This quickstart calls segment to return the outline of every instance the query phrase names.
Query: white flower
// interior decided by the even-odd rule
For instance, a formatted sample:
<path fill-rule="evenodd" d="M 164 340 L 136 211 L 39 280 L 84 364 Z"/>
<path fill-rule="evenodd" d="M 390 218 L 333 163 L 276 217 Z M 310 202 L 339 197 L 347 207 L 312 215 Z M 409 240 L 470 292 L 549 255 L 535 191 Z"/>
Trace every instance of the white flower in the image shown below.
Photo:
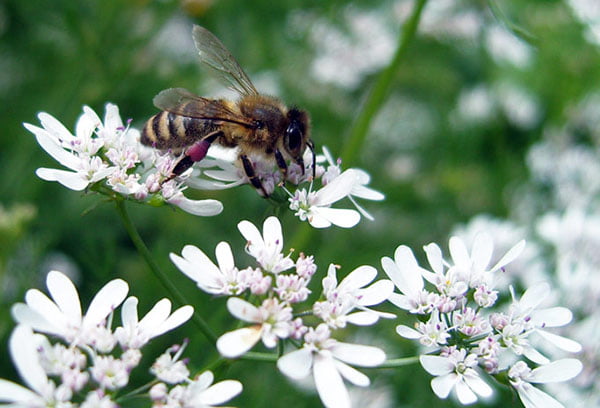
<path fill-rule="evenodd" d="M 459 279 L 468 283 L 470 287 L 475 287 L 483 283 L 490 284 L 492 279 L 492 273 L 499 270 L 517 258 L 523 250 L 525 246 L 525 241 L 521 240 L 506 253 L 495 265 L 488 269 L 489 263 L 492 257 L 494 244 L 490 235 L 483 233 L 476 236 L 473 242 L 470 255 L 463 240 L 458 237 L 451 237 L 449 243 L 450 252 L 454 264 L 451 268 L 459 277 Z"/>
<path fill-rule="evenodd" d="M 448 332 L 448 328 L 444 321 L 440 320 L 439 314 L 437 311 L 433 311 L 430 318 L 427 322 L 420 322 L 416 324 L 416 330 L 404 325 L 398 325 L 396 328 L 396 332 L 402 337 L 410 339 L 418 339 L 421 344 L 427 347 L 445 345 L 450 335 Z"/>
<path fill-rule="evenodd" d="M 159 356 L 152 366 L 150 371 L 160 380 L 172 384 L 180 383 L 186 380 L 189 376 L 189 372 L 184 361 L 179 360 L 179 358 L 185 349 L 187 343 L 185 343 L 181 346 L 177 345 L 173 346 L 166 350 L 166 352 Z"/>
<path fill-rule="evenodd" d="M 117 359 L 112 356 L 99 355 L 94 357 L 94 365 L 90 368 L 90 372 L 95 381 L 103 388 L 107 388 L 113 390 L 121 388 L 127 385 L 129 378 L 129 367 L 123 360 Z"/>
<path fill-rule="evenodd" d="M 263 344 L 270 349 L 276 346 L 278 338 L 287 338 L 291 333 L 292 327 L 291 323 L 292 317 L 292 309 L 284 303 L 280 303 L 276 298 L 265 299 L 259 308 L 244 300 L 235 297 L 228 299 L 227 306 L 230 312 L 238 319 L 255 324 L 254 326 L 243 328 L 225 333 L 217 340 L 217 348 L 222 355 L 228 358 L 235 358 L 245 353 L 251 348 L 262 338 Z"/>
<path fill-rule="evenodd" d="M 212 384 L 214 380 L 214 375 L 209 371 L 205 371 L 186 387 L 178 386 L 172 389 L 166 399 L 167 404 L 164 406 L 173 407 L 200 408 L 210 408 L 228 401 L 238 395 L 242 390 L 242 385 L 239 381 L 233 380 L 227 380 Z"/>
<path fill-rule="evenodd" d="M 522 361 L 520 361 L 510 368 L 508 374 L 511 385 L 516 389 L 525 408 L 563 408 L 562 404 L 552 397 L 544 392 L 532 386 L 531 383 L 543 383 L 562 382 L 572 379 L 580 373 L 583 367 L 582 363 L 576 359 L 562 359 L 541 366 L 532 370 Z"/>
<path fill-rule="evenodd" d="M 297 212 L 295 214 L 303 221 L 307 220 L 314 228 L 329 228 L 332 224 L 345 228 L 349 228 L 355 226 L 360 220 L 360 213 L 354 210 L 331 208 L 330 205 L 348 196 L 356 184 L 357 176 L 353 169 L 348 169 L 318 191 L 296 190 L 295 195 L 289 199 L 291 209 Z"/>
<path fill-rule="evenodd" d="M 366 218 L 373 221 L 373 217 L 354 200 L 354 197 L 357 197 L 369 200 L 380 201 L 386 197 L 383 194 L 366 186 L 370 183 L 370 175 L 366 172 L 360 169 L 352 168 L 356 178 L 354 185 L 348 196 L 359 212 Z M 325 185 L 340 175 L 341 171 L 341 160 L 334 161 L 328 149 L 323 145 L 323 153 L 329 165 L 325 173 L 322 177 L 323 184 Z"/>
<path fill-rule="evenodd" d="M 86 314 L 82 316 L 81 306 L 77 290 L 69 278 L 61 272 L 53 271 L 48 273 L 46 281 L 52 300 L 37 289 L 31 289 L 26 294 L 26 304 L 18 303 L 13 306 L 12 313 L 15 319 L 20 323 L 29 325 L 35 330 L 64 338 L 68 343 L 77 344 L 86 344 L 94 346 L 99 342 L 104 343 L 103 337 L 106 333 L 106 329 L 103 325 L 105 320 L 110 313 L 124 301 L 128 291 L 128 286 L 126 282 L 120 279 L 115 279 L 109 282 L 96 294 L 87 310 Z"/>
<path fill-rule="evenodd" d="M 138 298 L 131 296 L 124 303 L 121 310 L 122 322 L 123 326 L 116 329 L 114 334 L 121 347 L 139 349 L 153 338 L 163 334 L 181 325 L 191 318 L 194 310 L 191 306 L 187 305 L 175 310 L 171 315 L 171 302 L 165 298 L 161 299 L 141 320 L 138 320 L 137 308 Z"/>
<path fill-rule="evenodd" d="M 407 246 L 401 245 L 396 249 L 393 261 L 390 257 L 385 257 L 381 259 L 382 268 L 401 293 L 392 293 L 389 297 L 389 301 L 401 309 L 407 310 L 412 313 L 428 313 L 433 305 L 430 298 L 428 299 L 427 292 L 423 290 L 424 286 L 422 274 L 422 269 L 418 264 L 411 249 Z"/>
<path fill-rule="evenodd" d="M 258 229 L 250 221 L 243 221 L 238 224 L 238 229 L 247 241 L 246 246 L 247 253 L 254 257 L 260 266 L 265 270 L 274 274 L 290 269 L 294 266 L 294 262 L 290 259 L 289 255 L 284 257 L 282 253 L 283 247 L 283 236 L 280 222 L 276 217 L 272 216 L 264 220 L 262 236 Z"/>
<path fill-rule="evenodd" d="M 460 350 L 452 350 L 447 356 L 421 355 L 420 360 L 421 364 L 426 371 L 432 375 L 436 376 L 431 382 L 432 389 L 437 396 L 443 399 L 447 398 L 453 388 L 461 404 L 470 404 L 477 401 L 477 395 L 485 398 L 491 396 L 493 392 L 492 388 L 481 378 L 475 368 L 478 362 L 476 353 L 467 355 L 465 348 Z"/>
<path fill-rule="evenodd" d="M 360 266 L 347 275 L 338 285 L 336 275 L 337 265 L 330 264 L 327 275 L 322 282 L 325 301 L 314 303 L 313 312 L 332 327 L 345 327 L 346 323 L 358 325 L 371 325 L 377 322 L 379 318 L 396 318 L 393 314 L 370 310 L 367 306 L 375 305 L 387 300 L 393 291 L 393 283 L 388 280 L 380 280 L 367 287 L 376 277 L 377 273 L 376 269 L 370 266 Z M 350 313 L 355 309 L 359 309 L 361 311 Z"/>
<path fill-rule="evenodd" d="M 38 142 L 43 149 L 63 166 L 70 170 L 65 170 L 42 168 L 37 169 L 36 174 L 41 178 L 48 181 L 57 181 L 69 189 L 80 191 L 84 189 L 89 185 L 103 179 L 111 174 L 116 169 L 105 164 L 98 158 L 92 157 L 103 145 L 103 140 L 95 137 L 94 131 L 100 122 L 96 114 L 89 107 L 84 107 L 84 113 L 80 117 L 76 126 L 76 136 L 72 135 L 61 123 L 51 116 L 43 112 L 38 115 L 43 128 L 24 123 L 25 128 L 34 134 Z"/>
<path fill-rule="evenodd" d="M 242 293 L 247 287 L 246 283 L 243 278 L 243 274 L 235 267 L 233 255 L 229 244 L 225 242 L 220 242 L 217 246 L 215 252 L 218 264 L 218 266 L 213 263 L 200 249 L 192 245 L 186 245 L 182 250 L 182 257 L 172 253 L 169 255 L 172 261 L 183 273 L 194 281 L 200 289 L 208 293 L 218 295 L 237 295 Z"/>
<path fill-rule="evenodd" d="M 33 332 L 29 327 L 20 325 L 14 329 L 9 341 L 9 349 L 11 357 L 19 375 L 29 388 L 24 387 L 20 385 L 4 379 L 0 379 L 0 402 L 5 402 L 9 403 L 11 407 L 24 407 L 41 408 L 51 406 L 61 408 L 65 408 L 71 406 L 65 399 L 57 399 L 60 394 L 56 392 L 56 387 L 48 378 L 38 358 L 37 345 Z"/>
<path fill-rule="evenodd" d="M 116 408 L 119 406 L 113 401 L 112 401 L 109 395 L 105 395 L 101 390 L 96 390 L 88 393 L 85 400 L 81 404 L 80 408 Z"/>
<path fill-rule="evenodd" d="M 521 326 L 525 329 L 538 335 L 555 346 L 563 350 L 574 353 L 581 351 L 581 345 L 573 340 L 551 333 L 546 330 L 548 328 L 564 326 L 572 320 L 572 314 L 570 310 L 564 307 L 555 307 L 543 309 L 537 309 L 540 304 L 547 298 L 550 293 L 550 286 L 545 282 L 529 287 L 518 301 L 513 293 L 513 302 L 510 307 L 510 315 L 512 324 Z M 539 364 L 547 364 L 549 360 L 532 347 L 524 347 L 523 354 L 533 361 Z"/>
<path fill-rule="evenodd" d="M 294 380 L 300 380 L 306 377 L 312 372 L 317 390 L 324 405 L 329 408 L 339 408 L 350 407 L 350 397 L 342 379 L 344 379 L 358 386 L 365 387 L 370 384 L 369 378 L 349 365 L 348 364 L 365 367 L 374 367 L 384 362 L 386 357 L 384 352 L 376 347 L 344 343 L 331 339 L 329 328 L 324 324 L 320 324 L 316 329 L 310 328 L 305 337 L 305 343 L 302 348 L 291 352 L 279 358 L 277 365 L 282 373 Z"/>

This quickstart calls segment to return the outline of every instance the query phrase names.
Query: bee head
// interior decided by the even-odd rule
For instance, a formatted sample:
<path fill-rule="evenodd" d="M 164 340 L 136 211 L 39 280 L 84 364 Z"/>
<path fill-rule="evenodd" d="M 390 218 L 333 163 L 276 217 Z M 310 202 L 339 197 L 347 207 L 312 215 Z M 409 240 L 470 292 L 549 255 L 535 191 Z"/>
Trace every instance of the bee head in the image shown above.
<path fill-rule="evenodd" d="M 291 108 L 287 114 L 288 124 L 284 136 L 284 148 L 286 152 L 295 162 L 301 166 L 304 172 L 303 154 L 309 141 L 309 119 L 307 113 L 296 108 Z"/>

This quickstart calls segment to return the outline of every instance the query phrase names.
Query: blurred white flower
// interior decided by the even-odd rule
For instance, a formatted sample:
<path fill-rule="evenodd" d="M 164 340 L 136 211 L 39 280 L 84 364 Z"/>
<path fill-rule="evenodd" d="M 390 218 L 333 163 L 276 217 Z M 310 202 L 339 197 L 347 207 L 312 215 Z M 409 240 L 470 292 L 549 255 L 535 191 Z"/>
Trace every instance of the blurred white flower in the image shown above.
<path fill-rule="evenodd" d="M 233 398 L 242 391 L 242 385 L 239 381 L 233 380 L 226 380 L 213 384 L 214 376 L 211 371 L 205 371 L 194 380 L 185 385 L 178 385 L 171 390 L 165 397 L 155 390 L 154 395 L 154 403 L 153 407 L 175 407 L 198 408 L 211 408 L 221 404 Z"/>
<path fill-rule="evenodd" d="M 289 199 L 290 203 L 290 207 L 302 221 L 308 220 L 311 225 L 316 228 L 329 228 L 332 224 L 345 228 L 350 228 L 356 225 L 360 220 L 360 213 L 354 210 L 346 209 L 330 208 L 331 204 L 349 196 L 352 190 L 357 183 L 358 177 L 353 169 L 348 169 L 319 190 L 315 191 L 303 189 L 296 190 L 295 194 Z"/>
<path fill-rule="evenodd" d="M 51 406 L 59 408 L 66 408 L 72 406 L 69 402 L 70 395 L 58 393 L 55 384 L 49 380 L 38 358 L 37 343 L 31 328 L 19 324 L 13 331 L 9 340 L 9 349 L 11 358 L 22 380 L 27 384 L 28 388 L 4 379 L 0 379 L 0 402 L 7 402 L 10 407 L 46 407 Z M 62 396 L 67 398 L 59 398 Z"/>
<path fill-rule="evenodd" d="M 69 278 L 60 272 L 52 271 L 48 273 L 46 281 L 52 300 L 40 291 L 36 289 L 30 289 L 25 295 L 26 304 L 18 303 L 13 306 L 12 313 L 15 319 L 20 323 L 25 324 L 38 331 L 61 337 L 70 344 L 78 345 L 85 344 L 95 347 L 105 344 L 105 335 L 112 337 L 104 326 L 105 320 L 111 312 L 123 302 L 129 289 L 127 283 L 120 279 L 115 279 L 107 283 L 93 298 L 84 316 L 82 316 L 81 306 L 77 290 Z"/>
<path fill-rule="evenodd" d="M 183 382 L 189 377 L 189 372 L 185 361 L 179 360 L 179 358 L 187 346 L 187 342 L 180 346 L 175 345 L 166 350 L 167 351 L 158 357 L 152 366 L 150 372 L 156 376 L 161 381 L 171 384 L 175 384 Z"/>
<path fill-rule="evenodd" d="M 327 276 L 322 280 L 324 301 L 316 302 L 313 307 L 313 312 L 332 328 L 342 328 L 348 323 L 362 326 L 375 324 L 380 318 L 396 318 L 394 314 L 387 313 L 371 310 L 367 306 L 377 305 L 387 300 L 393 291 L 393 283 L 388 280 L 380 280 L 367 287 L 376 277 L 377 273 L 375 268 L 368 266 L 361 266 L 350 272 L 338 285 L 336 273 L 338 266 L 330 264 Z M 360 311 L 353 312 L 356 308 Z"/>
<path fill-rule="evenodd" d="M 518 362 L 510 368 L 508 375 L 511 385 L 516 389 L 525 408 L 560 408 L 564 406 L 555 399 L 544 392 L 532 386 L 531 383 L 547 383 L 568 381 L 578 375 L 581 371 L 583 367 L 582 363 L 576 359 L 562 359 L 541 366 L 532 370 L 522 361 Z"/>
<path fill-rule="evenodd" d="M 475 368 L 478 364 L 477 355 L 473 354 L 468 354 L 464 348 L 459 350 L 453 349 L 446 356 L 424 355 L 420 356 L 420 360 L 421 364 L 426 371 L 435 377 L 431 382 L 432 389 L 439 398 L 446 399 L 454 388 L 457 397 L 462 404 L 471 404 L 477 401 L 478 396 L 486 398 L 491 396 L 493 392 L 492 388 L 481 378 Z"/>
<path fill-rule="evenodd" d="M 365 387 L 370 384 L 369 378 L 348 364 L 365 367 L 374 367 L 383 363 L 386 357 L 384 352 L 377 347 L 343 343 L 330 338 L 330 331 L 326 324 L 320 324 L 316 329 L 310 328 L 304 337 L 304 344 L 302 348 L 286 354 L 279 358 L 277 365 L 280 371 L 293 380 L 301 380 L 312 373 L 317 390 L 324 405 L 329 408 L 343 408 L 351 406 L 349 394 L 342 380 L 345 379 L 355 385 Z"/>
<path fill-rule="evenodd" d="M 121 308 L 122 326 L 117 328 L 114 334 L 121 347 L 139 349 L 153 338 L 163 334 L 181 325 L 191 318 L 194 310 L 192 306 L 187 305 L 179 308 L 171 314 L 171 302 L 165 298 L 161 299 L 141 320 L 138 320 L 137 307 L 138 303 L 138 299 L 132 296 L 125 301 Z"/>
<path fill-rule="evenodd" d="M 279 338 L 287 338 L 291 333 L 292 327 L 291 323 L 292 317 L 292 309 L 284 303 L 280 303 L 277 299 L 273 298 L 265 299 L 259 308 L 246 301 L 239 298 L 229 298 L 227 304 L 228 309 L 232 315 L 241 320 L 251 323 L 255 323 L 255 325 L 228 332 L 222 335 L 217 342 L 217 348 L 222 355 L 229 358 L 234 358 L 243 354 L 255 345 L 258 341 L 262 339 L 264 345 L 269 348 L 275 347 Z"/>
<path fill-rule="evenodd" d="M 282 252 L 283 248 L 283 236 L 280 222 L 277 217 L 271 216 L 264 221 L 262 235 L 256 226 L 248 221 L 241 221 L 238 225 L 239 230 L 246 240 L 246 249 L 247 253 L 254 257 L 260 266 L 266 271 L 275 274 L 289 269 L 293 267 L 294 263 L 289 256 L 283 256 Z"/>

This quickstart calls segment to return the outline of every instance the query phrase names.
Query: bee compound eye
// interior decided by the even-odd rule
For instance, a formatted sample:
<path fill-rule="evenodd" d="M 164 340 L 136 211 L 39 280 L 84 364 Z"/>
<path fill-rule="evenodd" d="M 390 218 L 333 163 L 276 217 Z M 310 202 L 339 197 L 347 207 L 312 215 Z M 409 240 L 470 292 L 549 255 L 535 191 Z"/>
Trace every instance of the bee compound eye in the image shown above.
<path fill-rule="evenodd" d="M 293 121 L 286 130 L 286 141 L 287 147 L 290 151 L 294 151 L 298 150 L 301 146 L 302 142 L 302 129 L 299 123 L 295 121 Z"/>
<path fill-rule="evenodd" d="M 264 122 L 263 122 L 259 120 L 255 120 L 254 123 L 256 129 L 260 130 L 264 128 L 265 127 Z"/>

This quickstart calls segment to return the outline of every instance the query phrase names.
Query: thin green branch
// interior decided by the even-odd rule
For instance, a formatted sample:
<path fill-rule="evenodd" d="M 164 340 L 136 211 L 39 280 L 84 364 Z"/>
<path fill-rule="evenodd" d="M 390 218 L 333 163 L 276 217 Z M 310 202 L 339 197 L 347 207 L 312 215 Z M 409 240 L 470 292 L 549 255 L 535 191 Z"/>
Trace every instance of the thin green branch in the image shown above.
<path fill-rule="evenodd" d="M 379 75 L 364 104 L 358 115 L 341 156 L 347 168 L 355 163 L 370 127 L 372 121 L 380 109 L 387 97 L 392 83 L 394 79 L 405 54 L 416 33 L 423 9 L 428 0 L 417 0 L 411 15 L 403 25 L 398 42 L 398 46 L 391 62 Z"/>
<path fill-rule="evenodd" d="M 375 367 L 374 366 L 375 369 L 386 368 L 396 368 L 409 365 L 415 364 L 419 362 L 419 358 L 418 356 L 414 356 L 412 357 L 400 358 L 387 360 L 382 364 Z"/>
<path fill-rule="evenodd" d="M 118 212 L 125 228 L 131 239 L 134 245 L 155 276 L 165 288 L 173 299 L 180 304 L 189 304 L 185 297 L 163 272 L 155 261 L 132 221 L 127 211 L 124 200 L 119 199 L 115 200 Z M 196 311 L 193 316 L 193 321 L 208 340 L 215 346 L 218 337 L 213 332 L 208 325 Z"/>

